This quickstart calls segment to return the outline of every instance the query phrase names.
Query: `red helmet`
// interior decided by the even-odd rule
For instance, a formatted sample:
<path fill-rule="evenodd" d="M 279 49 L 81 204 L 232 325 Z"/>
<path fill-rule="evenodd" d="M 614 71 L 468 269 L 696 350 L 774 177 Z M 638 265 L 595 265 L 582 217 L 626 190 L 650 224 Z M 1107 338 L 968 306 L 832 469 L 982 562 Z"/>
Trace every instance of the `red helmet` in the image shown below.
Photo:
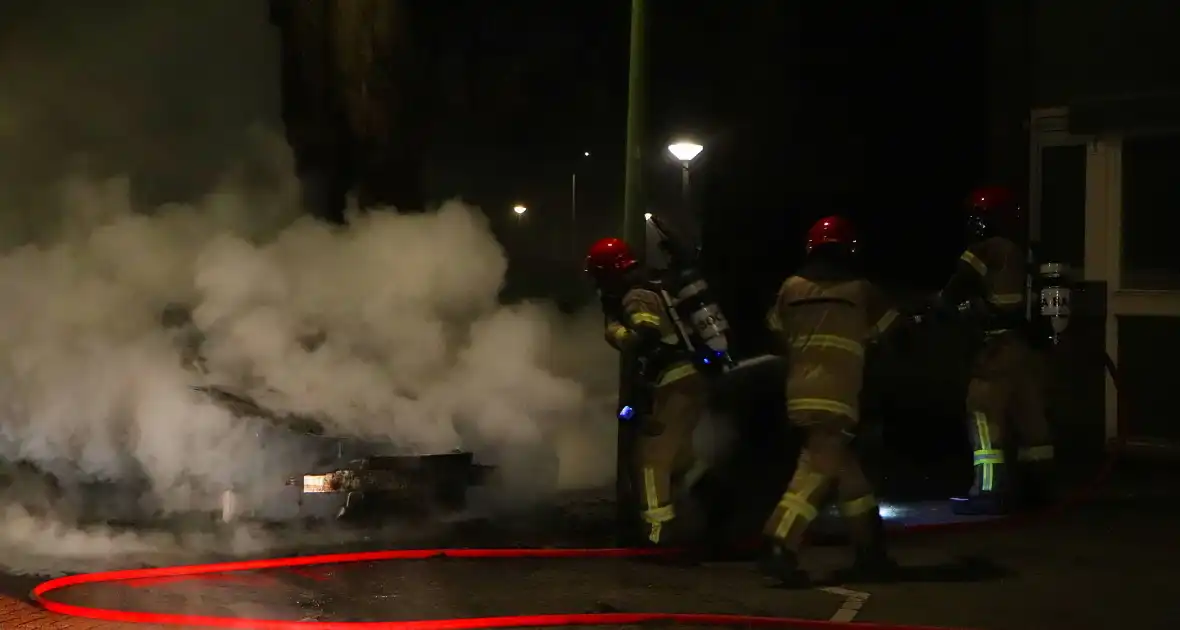
<path fill-rule="evenodd" d="M 1016 197 L 1009 188 L 990 186 L 976 189 L 972 191 L 965 202 L 967 229 L 970 236 L 981 239 L 1001 234 L 1013 234 L 1020 227 L 1021 207 Z"/>
<path fill-rule="evenodd" d="M 858 239 L 855 227 L 849 219 L 839 216 L 829 216 L 818 221 L 808 230 L 807 237 L 806 250 L 809 254 L 817 247 L 824 245 L 841 245 L 846 247 L 851 251 L 855 252 L 858 243 Z"/>
<path fill-rule="evenodd" d="M 621 274 L 638 265 L 638 260 L 626 242 L 618 238 L 611 237 L 602 239 L 596 242 L 589 248 L 586 259 L 586 271 L 598 279 L 608 276 Z"/>

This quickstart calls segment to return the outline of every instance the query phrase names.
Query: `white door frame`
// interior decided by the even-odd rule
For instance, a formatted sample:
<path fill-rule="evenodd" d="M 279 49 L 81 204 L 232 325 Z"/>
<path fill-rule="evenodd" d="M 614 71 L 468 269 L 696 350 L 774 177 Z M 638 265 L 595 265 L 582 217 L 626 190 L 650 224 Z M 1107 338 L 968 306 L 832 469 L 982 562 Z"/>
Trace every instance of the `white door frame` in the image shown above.
<path fill-rule="evenodd" d="M 1089 136 L 1072 135 L 1067 132 L 1068 107 L 1032 110 L 1030 121 L 1030 231 L 1034 238 L 1039 236 L 1041 172 L 1040 150 L 1045 147 L 1087 144 L 1085 212 L 1085 253 L 1082 280 L 1106 282 L 1107 291 L 1107 315 L 1105 329 L 1105 350 L 1114 362 L 1118 364 L 1118 317 L 1123 316 L 1157 316 L 1180 317 L 1180 291 L 1123 289 L 1121 280 L 1122 255 L 1122 153 L 1124 136 L 1120 134 Z M 1118 392 L 1108 375 L 1105 387 L 1105 431 L 1108 439 L 1134 437 L 1120 434 L 1118 418 Z"/>
<path fill-rule="evenodd" d="M 1116 265 L 1118 256 L 1110 257 L 1109 252 L 1119 252 L 1118 242 L 1111 243 L 1110 234 L 1119 234 L 1111 219 L 1111 211 L 1122 209 L 1112 208 L 1109 181 L 1112 152 L 1108 146 L 1095 137 L 1070 134 L 1068 130 L 1068 107 L 1033 109 L 1030 116 L 1029 177 L 1030 236 L 1033 241 L 1039 240 L 1041 226 L 1042 150 L 1049 147 L 1086 146 L 1085 205 L 1084 231 L 1085 235 L 1083 267 L 1080 271 L 1082 280 L 1112 282 L 1117 276 L 1117 268 L 1111 269 L 1112 259 Z M 1116 437 L 1118 432 L 1117 413 L 1117 391 L 1107 375 L 1104 394 L 1104 428 L 1107 439 Z M 1105 326 L 1105 349 L 1117 363 L 1117 332 L 1112 309 L 1108 307 L 1108 314 Z M 1114 202 L 1118 203 L 1120 195 L 1114 195 Z M 1122 157 L 1115 151 L 1114 158 Z"/>
<path fill-rule="evenodd" d="M 1032 241 L 1039 241 L 1041 228 L 1041 186 L 1042 167 L 1041 152 L 1044 148 L 1086 145 L 1092 138 L 1069 134 L 1067 127 L 1068 117 L 1068 108 L 1058 107 L 1033 110 L 1030 119 L 1029 165 L 1030 169 L 1028 198 L 1029 202 L 1029 236 Z"/>

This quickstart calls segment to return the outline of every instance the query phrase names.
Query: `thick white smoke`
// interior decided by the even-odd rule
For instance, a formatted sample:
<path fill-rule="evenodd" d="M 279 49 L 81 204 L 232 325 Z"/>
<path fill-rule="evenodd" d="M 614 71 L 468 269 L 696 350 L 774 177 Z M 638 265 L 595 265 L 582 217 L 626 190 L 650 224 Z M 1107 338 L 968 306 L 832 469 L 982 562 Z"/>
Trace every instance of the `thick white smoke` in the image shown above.
<path fill-rule="evenodd" d="M 496 301 L 507 260 L 477 210 L 452 202 L 427 215 L 377 213 L 357 218 L 349 228 L 331 228 L 303 218 L 273 234 L 249 233 L 235 221 L 238 211 L 257 210 L 270 217 L 286 214 L 265 204 L 291 204 L 290 195 L 267 196 L 221 191 L 196 204 L 166 207 L 149 216 L 136 212 L 122 184 L 95 185 L 76 180 L 64 187 L 63 216 L 76 206 L 78 218 L 67 221 L 68 231 L 45 245 L 20 247 L 0 257 L 0 361 L 5 455 L 42 463 L 71 462 L 86 477 L 120 478 L 139 468 L 153 481 L 155 492 L 171 502 L 186 484 L 244 485 L 293 456 L 276 445 L 260 445 L 248 435 L 253 428 L 188 388 L 209 382 L 246 395 L 276 411 L 322 418 L 331 434 L 381 439 L 408 453 L 433 453 L 474 446 L 506 451 L 549 441 L 562 422 L 579 421 L 587 400 L 584 385 L 552 371 L 562 351 L 554 341 L 551 314 L 536 306 L 503 307 Z M 183 368 L 177 339 L 161 325 L 161 313 L 172 304 L 188 304 L 203 338 L 204 375 Z"/>
<path fill-rule="evenodd" d="M 220 488 L 233 486 L 254 502 L 280 501 L 284 477 L 312 460 L 304 441 L 236 417 L 189 386 L 213 383 L 249 396 L 273 410 L 320 418 L 332 434 L 375 439 L 408 454 L 471 448 L 514 480 L 534 479 L 545 458 L 560 458 L 562 485 L 593 485 L 613 474 L 613 358 L 593 317 L 567 318 L 542 305 L 501 306 L 497 300 L 507 260 L 479 210 L 452 201 L 427 214 L 376 213 L 357 218 L 348 229 L 328 227 L 298 216 L 297 189 L 284 143 L 275 136 L 277 53 L 263 2 L 234 0 L 181 3 L 126 0 L 121 9 L 96 13 L 52 1 L 17 8 L 0 34 L 0 275 L 0 460 L 31 462 L 68 482 L 144 480 L 139 506 L 165 512 L 204 507 Z M 0 530 L 22 534 L 4 544 L 38 547 L 25 539 L 39 531 L 53 537 L 60 530 L 11 521 L 25 512 L 9 510 Z M 167 329 L 161 315 L 178 304 L 191 314 L 191 326 Z M 181 361 L 200 331 L 203 375 Z M 61 553 L 72 553 L 95 537 L 75 535 Z"/>

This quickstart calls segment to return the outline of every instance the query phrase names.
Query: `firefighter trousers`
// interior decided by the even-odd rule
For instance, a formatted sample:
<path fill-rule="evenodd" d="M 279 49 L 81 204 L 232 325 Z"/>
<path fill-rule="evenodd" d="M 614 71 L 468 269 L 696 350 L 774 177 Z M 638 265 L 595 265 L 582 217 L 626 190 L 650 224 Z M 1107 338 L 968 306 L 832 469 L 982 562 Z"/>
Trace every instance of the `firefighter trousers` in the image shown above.
<path fill-rule="evenodd" d="M 673 478 L 688 473 L 696 461 L 693 449 L 693 434 L 700 420 L 706 401 L 705 383 L 699 374 L 694 373 L 657 387 L 654 393 L 652 413 L 641 421 L 636 453 L 637 459 L 636 466 L 642 517 L 647 527 L 647 538 L 654 543 L 660 543 L 663 526 L 676 517 L 672 503 Z"/>
<path fill-rule="evenodd" d="M 877 502 L 870 484 L 849 441 L 849 437 L 842 430 L 847 424 L 847 418 L 824 412 L 805 412 L 811 415 L 825 415 L 831 418 L 816 418 L 816 422 L 805 424 L 806 438 L 795 472 L 785 492 L 764 527 L 763 533 L 789 551 L 799 551 L 806 529 L 827 503 L 829 493 L 835 489 L 841 515 L 846 519 L 852 541 L 858 548 L 866 548 L 875 543 L 876 526 L 879 519 Z"/>
<path fill-rule="evenodd" d="M 1010 477 L 1005 454 L 1007 431 L 1014 431 L 1019 462 L 1047 465 L 1054 457 L 1049 425 L 1045 413 L 1044 383 L 1045 359 L 1015 333 L 1005 333 L 988 340 L 974 363 L 966 401 L 968 432 L 972 442 L 975 474 L 970 496 L 1007 491 Z"/>

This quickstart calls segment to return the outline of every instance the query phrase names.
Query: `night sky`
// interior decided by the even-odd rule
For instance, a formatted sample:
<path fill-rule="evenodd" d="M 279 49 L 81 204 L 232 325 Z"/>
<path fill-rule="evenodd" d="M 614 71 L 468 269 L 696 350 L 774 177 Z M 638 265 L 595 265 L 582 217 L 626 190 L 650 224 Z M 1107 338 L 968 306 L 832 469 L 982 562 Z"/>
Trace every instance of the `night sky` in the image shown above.
<path fill-rule="evenodd" d="M 961 202 L 969 187 L 983 182 L 987 136 L 983 2 L 916 0 L 849 2 L 766 0 L 648 0 L 649 95 L 646 171 L 648 208 L 661 213 L 679 210 L 679 171 L 663 149 L 676 136 L 689 133 L 707 147 L 694 166 L 692 202 L 702 211 L 706 262 L 732 319 L 759 319 L 780 281 L 799 263 L 803 232 L 818 217 L 839 212 L 859 220 L 871 267 L 892 284 L 933 287 L 942 281 L 957 255 Z M 435 200 L 458 195 L 483 207 L 511 255 L 514 273 L 530 276 L 542 295 L 568 285 L 585 247 L 596 238 L 621 232 L 630 2 L 626 0 L 408 0 L 428 85 L 416 95 L 432 114 L 424 175 L 427 195 Z M 108 18 L 144 13 L 145 0 L 108 0 L 85 15 L 97 24 L 87 34 L 86 45 L 125 40 L 155 52 L 111 57 L 109 92 L 137 99 L 145 112 L 170 113 L 188 101 L 209 110 L 222 101 L 239 101 L 243 115 L 274 109 L 278 85 L 277 50 L 255 50 L 278 43 L 261 0 L 247 8 L 222 2 L 207 11 L 176 14 L 162 31 L 163 17 L 137 18 L 158 24 L 146 34 L 129 32 L 136 20 Z M 138 114 L 104 121 L 114 132 L 134 123 L 146 149 L 182 147 L 187 172 L 199 151 L 226 144 L 211 124 L 194 125 L 188 109 L 164 138 Z M 96 53 L 47 29 L 54 14 L 81 20 L 68 3 L 26 1 L 3 5 L 0 39 L 19 24 L 27 40 L 40 30 L 82 59 Z M 58 128 L 100 124 L 70 109 L 78 99 L 63 99 Z M 577 230 L 570 231 L 571 177 L 577 175 Z M 89 71 L 72 79 L 83 90 L 100 91 Z M 166 47 L 188 23 L 192 45 Z M 530 207 L 525 223 L 517 224 L 510 208 L 517 202 Z M 179 72 L 162 72 L 153 61 L 169 56 Z M 261 41 L 233 42 L 239 31 Z"/>
<path fill-rule="evenodd" d="M 693 200 L 705 210 L 704 240 L 709 265 L 739 318 L 760 313 L 781 280 L 798 263 L 803 232 L 818 217 L 841 212 L 860 221 L 870 260 L 888 283 L 935 287 L 945 276 L 960 246 L 957 224 L 962 200 L 969 187 L 985 182 L 984 16 L 981 2 L 890 1 L 867 3 L 795 2 L 760 0 L 733 2 L 649 0 L 649 87 L 647 185 L 649 205 L 656 210 L 678 204 L 679 172 L 661 150 L 673 136 L 689 132 L 707 146 L 694 170 Z M 512 228 L 508 209 L 516 198 L 528 197 L 532 234 L 546 233 L 566 244 L 571 172 L 579 172 L 579 242 L 584 245 L 617 229 L 621 215 L 629 5 L 625 0 L 505 0 L 498 2 L 467 1 L 423 3 L 420 15 L 461 41 L 433 37 L 440 81 L 451 83 L 440 145 L 477 144 L 500 157 L 497 169 L 465 176 L 481 182 L 466 189 L 489 209 L 503 206 L 505 227 Z M 565 244 L 534 256 L 551 259 L 571 249 Z"/>

